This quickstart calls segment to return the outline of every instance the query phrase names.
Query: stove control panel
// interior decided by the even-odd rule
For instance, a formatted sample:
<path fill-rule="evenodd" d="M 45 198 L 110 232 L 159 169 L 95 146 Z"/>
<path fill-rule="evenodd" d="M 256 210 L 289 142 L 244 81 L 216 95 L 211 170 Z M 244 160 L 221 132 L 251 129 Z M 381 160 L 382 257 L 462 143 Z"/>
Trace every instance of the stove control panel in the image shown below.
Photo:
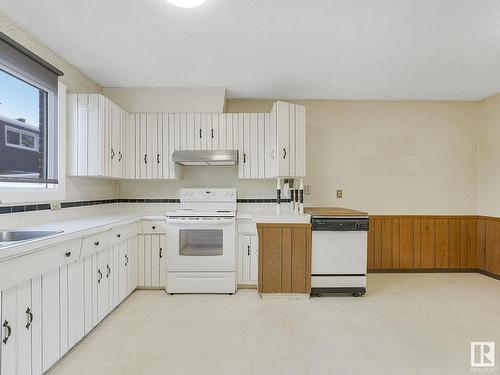
<path fill-rule="evenodd" d="M 236 189 L 181 189 L 180 194 L 180 198 L 181 202 L 236 202 Z"/>

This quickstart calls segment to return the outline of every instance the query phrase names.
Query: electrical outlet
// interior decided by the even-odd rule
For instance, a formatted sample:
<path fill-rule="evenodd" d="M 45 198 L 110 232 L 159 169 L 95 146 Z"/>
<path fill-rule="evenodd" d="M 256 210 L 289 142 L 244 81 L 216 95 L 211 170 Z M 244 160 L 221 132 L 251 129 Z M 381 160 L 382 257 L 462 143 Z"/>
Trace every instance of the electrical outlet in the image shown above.
<path fill-rule="evenodd" d="M 57 201 L 53 202 L 51 202 L 50 205 L 50 209 L 53 211 L 60 210 L 61 208 L 61 202 Z"/>
<path fill-rule="evenodd" d="M 305 185 L 304 188 L 304 194 L 307 195 L 311 195 L 311 186 L 309 185 Z"/>
<path fill-rule="evenodd" d="M 342 199 L 343 194 L 343 190 L 336 190 L 336 197 L 340 199 L 341 197 Z"/>

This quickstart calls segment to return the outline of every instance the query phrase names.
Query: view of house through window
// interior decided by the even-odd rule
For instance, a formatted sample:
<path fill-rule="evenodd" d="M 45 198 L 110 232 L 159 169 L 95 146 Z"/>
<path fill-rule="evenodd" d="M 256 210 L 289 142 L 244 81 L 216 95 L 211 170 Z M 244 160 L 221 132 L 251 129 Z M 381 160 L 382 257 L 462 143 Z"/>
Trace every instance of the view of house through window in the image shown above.
<path fill-rule="evenodd" d="M 34 180 L 45 179 L 47 171 L 47 150 L 48 93 L 43 90 L 0 69 L 0 177 L 6 181 L 13 181 L 25 179 Z"/>

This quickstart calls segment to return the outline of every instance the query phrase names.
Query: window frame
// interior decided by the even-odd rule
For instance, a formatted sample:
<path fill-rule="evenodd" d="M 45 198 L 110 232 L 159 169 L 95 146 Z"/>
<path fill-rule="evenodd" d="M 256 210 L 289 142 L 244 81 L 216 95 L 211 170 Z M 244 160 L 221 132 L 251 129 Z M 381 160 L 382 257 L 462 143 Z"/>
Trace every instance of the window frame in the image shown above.
<path fill-rule="evenodd" d="M 39 152 L 39 135 L 31 132 L 20 129 L 19 129 L 6 125 L 5 128 L 5 146 L 26 150 L 28 151 Z M 13 132 L 19 134 L 19 144 L 9 143 L 8 141 L 7 132 L 10 132 L 8 131 Z M 23 145 L 22 142 L 23 135 L 27 135 L 33 137 L 34 139 L 34 147 L 28 147 Z"/>
<path fill-rule="evenodd" d="M 47 93 L 47 117 L 46 132 L 47 136 L 46 149 L 46 159 L 43 167 L 47 169 L 46 178 L 49 179 L 55 176 L 58 181 L 58 184 L 44 183 L 20 183 L 0 182 L 0 205 L 6 203 L 33 202 L 39 202 L 61 200 L 65 199 L 65 167 L 64 158 L 65 152 L 63 139 L 65 139 L 65 119 L 66 87 L 59 81 L 56 93 L 42 81 L 33 75 L 11 64 L 0 57 L 0 69 L 9 74 Z"/>

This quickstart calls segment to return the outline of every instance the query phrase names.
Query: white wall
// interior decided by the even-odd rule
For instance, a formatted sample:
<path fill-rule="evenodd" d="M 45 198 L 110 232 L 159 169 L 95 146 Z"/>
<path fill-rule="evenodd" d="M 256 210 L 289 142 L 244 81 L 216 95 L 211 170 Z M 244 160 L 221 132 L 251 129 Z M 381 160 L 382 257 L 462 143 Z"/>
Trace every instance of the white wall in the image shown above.
<path fill-rule="evenodd" d="M 478 191 L 477 202 L 479 215 L 492 216 L 500 217 L 500 95 L 498 95 L 479 102 L 478 131 L 478 158 L 477 162 L 478 184 Z"/>
<path fill-rule="evenodd" d="M 306 101 L 292 101 L 306 106 L 307 152 L 307 177 L 304 182 L 312 187 L 312 195 L 304 197 L 307 205 L 341 206 L 365 210 L 373 214 L 474 214 L 476 210 L 476 130 L 477 105 L 473 102 L 411 102 L 310 100 Z M 226 104 L 227 112 L 258 112 L 271 110 L 272 100 L 228 100 Z M 336 189 L 343 189 L 343 198 L 338 200 L 335 196 Z"/>
<path fill-rule="evenodd" d="M 190 167 L 181 167 L 182 174 L 182 178 L 178 180 L 164 181 L 122 181 L 118 183 L 118 193 L 120 198 L 179 198 L 179 188 L 234 188 L 238 189 L 238 198 L 264 198 L 268 199 L 276 197 L 276 182 L 273 180 L 238 180 L 237 167 L 208 167 L 192 166 Z"/>
<path fill-rule="evenodd" d="M 225 101 L 225 88 L 103 88 L 103 94 L 121 107 L 132 113 L 186 112 L 223 112 Z"/>

